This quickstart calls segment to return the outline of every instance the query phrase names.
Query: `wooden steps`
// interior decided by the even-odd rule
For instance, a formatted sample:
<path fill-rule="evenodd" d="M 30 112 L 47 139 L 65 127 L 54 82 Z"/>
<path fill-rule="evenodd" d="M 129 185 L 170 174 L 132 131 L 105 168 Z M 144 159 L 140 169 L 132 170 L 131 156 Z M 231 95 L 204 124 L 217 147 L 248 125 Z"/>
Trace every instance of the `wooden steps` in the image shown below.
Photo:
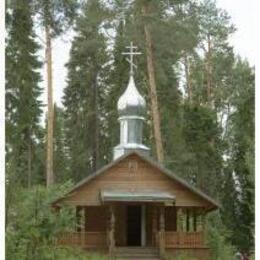
<path fill-rule="evenodd" d="M 117 247 L 115 251 L 115 259 L 120 260 L 131 260 L 129 259 L 138 260 L 144 259 L 149 260 L 160 260 L 159 253 L 158 249 L 153 247 Z"/>

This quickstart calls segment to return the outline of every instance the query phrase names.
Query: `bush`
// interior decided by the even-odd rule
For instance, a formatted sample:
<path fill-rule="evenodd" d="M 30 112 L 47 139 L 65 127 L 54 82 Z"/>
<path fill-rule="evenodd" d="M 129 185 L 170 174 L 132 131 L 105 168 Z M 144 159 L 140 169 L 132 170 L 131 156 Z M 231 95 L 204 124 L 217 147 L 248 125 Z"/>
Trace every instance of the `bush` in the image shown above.
<path fill-rule="evenodd" d="M 227 242 L 226 238 L 228 234 L 228 232 L 223 225 L 218 211 L 217 213 L 212 213 L 208 216 L 206 231 L 207 229 L 207 242 L 209 246 L 211 249 L 211 254 L 212 252 L 211 259 L 214 260 L 227 260 L 234 259 L 235 251 L 233 247 Z"/>
<path fill-rule="evenodd" d="M 78 250 L 73 250 L 66 248 L 57 248 L 56 240 L 59 233 L 73 230 L 75 226 L 75 214 L 73 209 L 69 208 L 62 208 L 60 214 L 54 213 L 50 203 L 60 195 L 64 193 L 71 185 L 71 182 L 64 185 L 54 186 L 48 189 L 42 186 L 36 186 L 29 190 L 27 189 L 21 189 L 14 191 L 20 196 L 16 196 L 16 200 L 8 207 L 10 207 L 6 229 L 6 259 L 12 260 L 15 259 L 23 260 L 60 259 L 81 259 L 79 256 L 82 255 L 82 259 L 87 259 L 83 257 L 82 251 Z"/>

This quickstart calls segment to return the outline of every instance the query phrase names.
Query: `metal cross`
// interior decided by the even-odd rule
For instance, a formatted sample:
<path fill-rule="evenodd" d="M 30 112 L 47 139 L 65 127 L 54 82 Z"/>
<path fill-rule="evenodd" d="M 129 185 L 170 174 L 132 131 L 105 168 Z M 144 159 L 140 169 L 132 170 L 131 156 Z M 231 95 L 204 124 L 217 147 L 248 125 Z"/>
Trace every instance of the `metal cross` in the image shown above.
<path fill-rule="evenodd" d="M 134 73 L 133 68 L 137 68 L 138 67 L 134 64 L 133 60 L 133 56 L 135 55 L 139 55 L 143 53 L 139 52 L 136 52 L 133 50 L 137 49 L 137 46 L 134 46 L 132 41 L 131 43 L 130 41 L 130 46 L 126 46 L 127 49 L 129 49 L 129 52 L 122 52 L 122 55 L 129 55 L 130 57 L 130 59 L 128 58 L 125 59 L 129 62 L 130 66 L 130 75 L 133 75 Z"/>

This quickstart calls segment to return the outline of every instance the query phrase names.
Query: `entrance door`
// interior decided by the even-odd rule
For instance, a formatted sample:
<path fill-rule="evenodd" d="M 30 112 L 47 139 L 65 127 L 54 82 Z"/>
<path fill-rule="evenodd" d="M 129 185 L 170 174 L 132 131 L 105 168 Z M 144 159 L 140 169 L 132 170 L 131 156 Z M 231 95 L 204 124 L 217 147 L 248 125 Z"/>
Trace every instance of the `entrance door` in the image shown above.
<path fill-rule="evenodd" d="M 128 206 L 127 209 L 127 245 L 130 246 L 141 246 L 141 206 Z"/>

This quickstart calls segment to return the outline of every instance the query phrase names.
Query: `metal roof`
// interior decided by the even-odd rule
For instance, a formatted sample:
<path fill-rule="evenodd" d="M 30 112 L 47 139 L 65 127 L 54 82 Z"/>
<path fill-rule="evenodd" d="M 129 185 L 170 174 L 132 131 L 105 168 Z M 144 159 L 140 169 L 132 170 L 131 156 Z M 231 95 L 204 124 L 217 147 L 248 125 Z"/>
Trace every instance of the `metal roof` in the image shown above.
<path fill-rule="evenodd" d="M 175 196 L 163 191 L 143 191 L 135 190 L 131 191 L 127 190 L 116 191 L 110 190 L 101 190 L 101 200 L 104 202 L 156 202 L 169 202 L 173 203 L 175 200 Z"/>

